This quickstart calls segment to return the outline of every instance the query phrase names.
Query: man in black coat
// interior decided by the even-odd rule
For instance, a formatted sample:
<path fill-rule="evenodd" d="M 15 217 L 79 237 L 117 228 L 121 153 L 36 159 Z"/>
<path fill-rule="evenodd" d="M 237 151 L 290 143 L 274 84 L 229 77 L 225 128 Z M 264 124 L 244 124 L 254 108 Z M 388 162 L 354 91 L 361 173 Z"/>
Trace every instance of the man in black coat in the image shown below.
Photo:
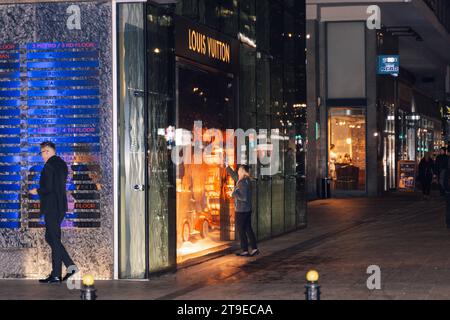
<path fill-rule="evenodd" d="M 66 185 L 68 173 L 68 168 L 64 160 L 57 156 L 55 144 L 51 142 L 44 142 L 40 144 L 41 149 L 40 153 L 45 163 L 45 164 L 40 176 L 39 189 L 34 189 L 30 190 L 30 194 L 40 196 L 40 212 L 44 215 L 46 228 L 45 239 L 51 248 L 52 254 L 52 271 L 48 278 L 39 280 L 40 283 L 59 283 L 66 280 L 76 272 L 76 266 L 64 247 L 61 242 L 61 224 L 68 209 L 66 190 Z M 62 261 L 68 269 L 70 266 L 71 272 L 68 272 L 62 279 Z"/>

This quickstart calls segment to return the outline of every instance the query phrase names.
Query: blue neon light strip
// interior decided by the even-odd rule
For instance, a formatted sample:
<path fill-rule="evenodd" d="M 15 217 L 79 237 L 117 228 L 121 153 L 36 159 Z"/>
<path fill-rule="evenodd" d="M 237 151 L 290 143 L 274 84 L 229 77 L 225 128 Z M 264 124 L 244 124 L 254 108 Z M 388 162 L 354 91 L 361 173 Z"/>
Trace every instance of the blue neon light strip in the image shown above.
<path fill-rule="evenodd" d="M 100 102 L 98 98 L 94 98 L 96 99 L 57 99 L 35 100 L 29 100 L 28 102 L 28 106 L 62 106 L 83 105 L 98 105 Z"/>
<path fill-rule="evenodd" d="M 0 193 L 0 200 L 13 200 L 18 201 L 19 199 L 19 194 L 17 193 Z"/>
<path fill-rule="evenodd" d="M 91 68 L 89 67 L 95 68 L 99 67 L 99 62 L 97 61 L 63 61 L 61 62 L 28 62 L 27 64 L 27 68 L 43 68 L 41 69 L 48 68 Z M 21 65 L 17 63 L 17 69 Z M 0 69 L 2 65 L 2 63 L 1 62 L 0 65 Z M 16 65 L 13 63 L 11 63 L 11 65 Z M 12 66 L 11 68 L 8 69 L 12 69 Z"/>
<path fill-rule="evenodd" d="M 28 124 L 31 125 L 59 125 L 78 124 L 98 124 L 100 119 L 96 118 L 64 118 L 44 119 L 32 118 L 28 120 Z"/>
<path fill-rule="evenodd" d="M 68 143 L 99 143 L 100 141 L 100 137 L 84 136 L 78 136 L 76 137 L 32 137 L 28 138 L 28 143 L 31 144 L 39 144 L 45 141 L 51 141 L 55 143 L 55 144 Z M 2 138 L 0 138 L 0 143 L 2 140 Z"/>
<path fill-rule="evenodd" d="M 20 163 L 21 159 L 21 157 L 19 156 L 0 156 L 0 163 Z"/>
<path fill-rule="evenodd" d="M 11 107 L 17 107 L 21 105 L 21 101 L 19 100 L 0 100 L 0 106 Z"/>
<path fill-rule="evenodd" d="M 0 209 L 5 210 L 20 210 L 20 203 L 0 203 Z"/>
<path fill-rule="evenodd" d="M 20 72 L 0 72 L 0 78 L 6 78 L 15 79 L 20 78 Z"/>
<path fill-rule="evenodd" d="M 36 172 L 40 173 L 42 170 L 44 166 L 42 165 L 38 165 L 30 167 L 28 171 L 31 172 Z"/>
<path fill-rule="evenodd" d="M 39 50 L 60 49 L 88 49 L 97 48 L 97 43 L 93 42 L 48 42 L 46 43 L 28 43 L 27 45 L 27 49 L 30 50 Z"/>
<path fill-rule="evenodd" d="M 20 219 L 20 213 L 18 212 L 0 212 L 0 219 Z"/>
<path fill-rule="evenodd" d="M 52 71 L 48 70 L 50 71 L 28 71 L 26 75 L 30 78 L 55 78 L 76 77 L 90 77 L 99 76 L 99 71 L 97 70 L 70 70 Z"/>
<path fill-rule="evenodd" d="M 98 58 L 98 52 L 96 51 L 68 51 L 66 52 L 35 52 L 27 53 L 27 59 L 57 59 L 88 58 Z"/>
<path fill-rule="evenodd" d="M 28 115 L 31 116 L 40 116 L 61 115 L 98 115 L 99 113 L 99 109 L 97 108 L 71 108 L 61 109 L 53 108 L 51 109 L 29 109 L 28 111 Z M 1 116 L 1 112 L 0 110 L 0 114 Z"/>
<path fill-rule="evenodd" d="M 98 86 L 100 81 L 91 79 L 86 79 L 88 80 L 42 80 L 28 81 L 28 87 L 72 87 L 77 86 L 75 87 L 92 86 Z"/>
<path fill-rule="evenodd" d="M 21 166 L 19 165 L 0 165 L 0 172 L 20 172 L 21 168 Z"/>
<path fill-rule="evenodd" d="M 3 63 L 0 62 L 0 69 L 18 69 L 20 68 L 20 64 L 19 62 Z"/>
<path fill-rule="evenodd" d="M 31 156 L 27 157 L 27 159 L 29 163 L 42 163 L 43 161 L 42 157 L 40 156 Z"/>
<path fill-rule="evenodd" d="M 13 109 L 0 109 L 0 116 L 3 117 L 11 117 L 20 116 L 20 109 L 15 108 Z"/>
<path fill-rule="evenodd" d="M 20 137 L 0 137 L 0 144 L 20 144 Z"/>
<path fill-rule="evenodd" d="M 19 129 L 21 128 L 0 128 L 0 135 L 20 135 L 21 130 Z M 3 138 L 0 137 L 0 142 L 1 142 Z M 0 110 L 0 115 L 2 115 L 1 112 Z"/>
<path fill-rule="evenodd" d="M 21 86 L 21 82 L 19 81 L 0 81 L 0 88 L 20 88 Z"/>
<path fill-rule="evenodd" d="M 52 135 L 57 134 L 98 134 L 100 129 L 96 126 L 90 126 L 88 127 L 60 127 L 38 128 L 28 128 L 28 134 Z M 29 112 L 31 111 L 30 109 Z"/>
<path fill-rule="evenodd" d="M 99 95 L 99 90 L 97 89 L 82 89 L 78 90 L 29 90 L 28 92 L 28 96 L 34 97 L 43 96 L 86 96 Z M 20 96 L 20 92 L 19 90 L 19 94 Z"/>
<path fill-rule="evenodd" d="M 19 229 L 20 227 L 20 222 L 0 222 L 0 228 L 7 229 Z"/>
<path fill-rule="evenodd" d="M 12 52 L 10 53 L 1 53 L 0 56 L 0 60 L 19 60 L 21 54 Z"/>
<path fill-rule="evenodd" d="M 57 146 L 57 154 L 66 153 L 72 153 L 76 152 L 83 153 L 100 152 L 100 146 L 98 145 L 91 145 L 87 146 Z M 40 147 L 38 146 L 27 147 L 29 149 L 25 149 L 24 152 L 35 153 L 41 152 L 40 151 Z M 0 151 L 1 153 L 1 149 L 0 147 Z M 19 151 L 20 153 L 20 149 L 19 147 Z"/>
<path fill-rule="evenodd" d="M 14 118 L 10 119 L 0 119 L 0 125 L 9 126 L 15 126 L 20 125 L 20 119 Z"/>
<path fill-rule="evenodd" d="M 68 191 L 73 191 L 77 190 L 76 187 L 76 185 L 72 183 L 68 184 L 67 183 L 66 187 Z M 29 190 L 33 189 L 34 188 L 39 188 L 39 184 L 29 184 L 28 186 Z M 2 186 L 0 183 L 0 190 L 2 190 L 1 187 Z M 92 190 L 87 190 L 90 191 L 94 191 Z"/>
<path fill-rule="evenodd" d="M 20 191 L 21 188 L 19 184 L 0 184 L 0 192 L 3 191 Z M 0 167 L 1 169 L 1 165 Z"/>
<path fill-rule="evenodd" d="M 0 90 L 0 97 L 20 97 L 21 93 L 20 90 L 10 90 L 6 91 Z"/>
<path fill-rule="evenodd" d="M 21 176 L 16 174 L 17 175 L 2 175 L 4 174 L 0 175 L 0 181 L 8 181 L 17 182 L 22 180 L 22 178 Z"/>
<path fill-rule="evenodd" d="M 20 154 L 21 150 L 21 148 L 19 147 L 10 147 L 0 146 L 0 153 L 9 154 Z"/>

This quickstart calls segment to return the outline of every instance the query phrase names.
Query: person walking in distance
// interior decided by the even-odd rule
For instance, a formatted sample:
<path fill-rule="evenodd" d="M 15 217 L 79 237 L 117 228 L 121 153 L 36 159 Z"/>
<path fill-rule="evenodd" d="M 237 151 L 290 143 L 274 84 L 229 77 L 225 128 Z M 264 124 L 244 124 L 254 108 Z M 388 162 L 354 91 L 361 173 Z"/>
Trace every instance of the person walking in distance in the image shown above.
<path fill-rule="evenodd" d="M 236 183 L 232 195 L 235 201 L 236 228 L 239 235 L 242 252 L 235 254 L 239 256 L 253 256 L 259 254 L 259 250 L 256 243 L 256 238 L 251 225 L 252 202 L 251 189 L 251 184 L 248 165 L 240 165 L 237 173 L 229 166 L 225 167 L 227 171 Z M 252 249 L 249 253 L 248 241 Z"/>
<path fill-rule="evenodd" d="M 425 200 L 429 200 L 430 198 L 431 185 L 432 183 L 434 167 L 434 162 L 429 153 L 427 153 L 421 160 L 419 164 L 419 180 L 421 184 L 422 188 L 423 196 Z"/>
<path fill-rule="evenodd" d="M 50 142 L 43 142 L 40 146 L 41 151 L 40 153 L 45 163 L 44 167 L 41 173 L 39 183 L 39 188 L 30 189 L 30 194 L 40 196 L 40 211 L 44 216 L 46 230 L 45 233 L 45 238 L 51 249 L 52 263 L 52 273 L 45 279 L 38 280 L 41 283 L 59 283 L 66 280 L 76 273 L 76 266 L 64 247 L 61 242 L 61 224 L 68 209 L 66 190 L 66 185 L 68 173 L 68 169 L 67 165 L 63 159 L 56 155 L 56 147 L 54 143 Z M 62 261 L 68 269 L 70 266 L 71 272 L 68 272 L 62 279 Z"/>
<path fill-rule="evenodd" d="M 444 146 L 440 150 L 440 154 L 436 157 L 435 164 L 435 172 L 438 178 L 439 188 L 441 196 L 444 196 L 446 191 L 448 188 L 448 174 L 449 158 L 447 154 L 447 150 Z"/>

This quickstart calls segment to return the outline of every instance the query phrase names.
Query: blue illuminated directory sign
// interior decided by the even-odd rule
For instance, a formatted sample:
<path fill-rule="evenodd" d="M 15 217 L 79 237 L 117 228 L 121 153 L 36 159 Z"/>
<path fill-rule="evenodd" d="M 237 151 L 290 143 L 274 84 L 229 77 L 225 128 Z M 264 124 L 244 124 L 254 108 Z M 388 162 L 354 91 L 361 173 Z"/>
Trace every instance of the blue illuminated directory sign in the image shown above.
<path fill-rule="evenodd" d="M 18 45 L 14 44 L 0 44 L 0 228 L 21 228 L 21 218 L 20 211 L 22 202 L 21 195 L 21 157 L 20 153 L 21 131 L 21 114 L 20 107 L 23 105 L 22 84 L 20 77 L 20 49 Z"/>
<path fill-rule="evenodd" d="M 0 44 L 0 228 L 22 228 L 23 214 L 28 216 L 28 228 L 43 227 L 42 218 L 39 214 L 39 198 L 28 195 L 28 190 L 37 186 L 43 164 L 39 154 L 39 144 L 44 141 L 53 141 L 57 146 L 57 153 L 68 163 L 70 170 L 68 185 L 69 210 L 63 223 L 63 227 L 100 227 L 100 165 L 100 135 L 99 124 L 100 86 L 98 45 L 94 42 L 56 42 L 52 43 L 31 43 L 21 46 L 14 44 Z M 23 195 L 30 198 L 26 202 Z"/>

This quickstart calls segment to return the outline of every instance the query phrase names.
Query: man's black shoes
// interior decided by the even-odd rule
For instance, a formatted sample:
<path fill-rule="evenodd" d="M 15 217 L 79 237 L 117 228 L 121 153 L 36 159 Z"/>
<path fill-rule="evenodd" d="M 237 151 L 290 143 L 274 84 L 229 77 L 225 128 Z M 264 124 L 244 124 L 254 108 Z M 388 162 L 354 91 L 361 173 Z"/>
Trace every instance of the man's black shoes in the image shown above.
<path fill-rule="evenodd" d="M 71 277 L 77 273 L 77 271 L 73 271 L 69 273 L 68 273 L 63 277 L 62 281 L 64 282 L 66 281 Z"/>
<path fill-rule="evenodd" d="M 46 284 L 61 283 L 61 278 L 59 277 L 51 276 L 51 274 L 48 278 L 44 279 L 40 279 L 39 282 L 40 283 Z"/>

